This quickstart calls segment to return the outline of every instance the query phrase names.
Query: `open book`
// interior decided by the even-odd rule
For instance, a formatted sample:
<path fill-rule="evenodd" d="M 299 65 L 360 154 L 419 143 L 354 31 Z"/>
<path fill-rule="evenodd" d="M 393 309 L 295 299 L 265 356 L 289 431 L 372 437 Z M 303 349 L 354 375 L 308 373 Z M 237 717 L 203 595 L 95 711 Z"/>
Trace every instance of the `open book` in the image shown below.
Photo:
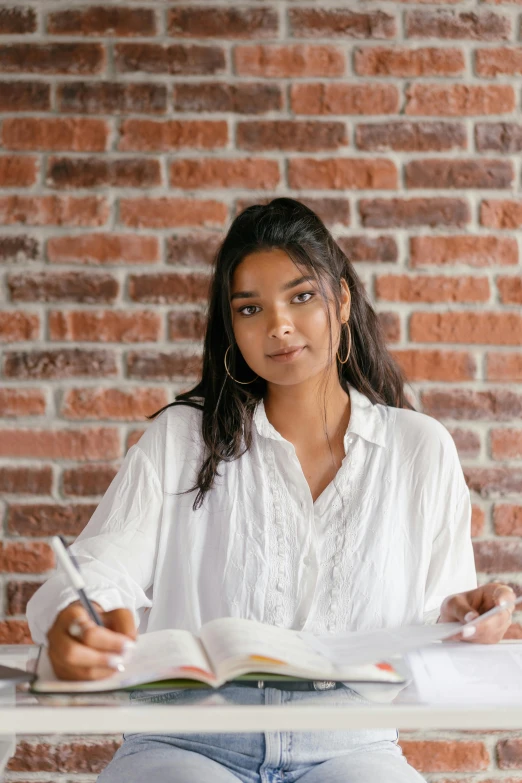
<path fill-rule="evenodd" d="M 60 680 L 55 676 L 45 648 L 41 648 L 36 670 L 36 677 L 30 688 L 36 692 L 93 692 L 117 690 L 146 684 L 150 687 L 165 687 L 165 681 L 180 680 L 196 681 L 216 688 L 227 682 L 246 675 L 257 675 L 255 679 L 278 679 L 282 675 L 293 678 L 355 682 L 403 683 L 405 679 L 386 658 L 436 639 L 443 638 L 455 629 L 456 624 L 402 627 L 399 633 L 387 630 L 317 636 L 299 631 L 281 628 L 251 620 L 226 617 L 210 621 L 202 626 L 199 637 L 185 630 L 162 630 L 143 634 L 138 639 L 136 646 L 125 661 L 125 671 L 97 681 L 76 681 Z"/>

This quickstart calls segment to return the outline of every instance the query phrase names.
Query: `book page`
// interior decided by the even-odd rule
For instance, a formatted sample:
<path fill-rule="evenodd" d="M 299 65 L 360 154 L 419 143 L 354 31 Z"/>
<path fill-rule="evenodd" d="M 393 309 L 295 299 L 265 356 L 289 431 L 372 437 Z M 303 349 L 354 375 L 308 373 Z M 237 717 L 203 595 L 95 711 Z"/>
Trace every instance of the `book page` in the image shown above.
<path fill-rule="evenodd" d="M 166 630 L 147 633 L 139 636 L 135 647 L 132 652 L 125 657 L 125 671 L 101 680 L 91 681 L 73 681 L 59 680 L 54 673 L 44 647 L 41 652 L 37 672 L 38 678 L 32 689 L 41 692 L 46 691 L 59 692 L 107 691 L 159 680 L 179 678 L 193 679 L 215 685 L 216 678 L 200 640 L 191 633 L 184 630 Z"/>
<path fill-rule="evenodd" d="M 200 635 L 214 669 L 219 679 L 228 679 L 239 674 L 258 671 L 324 679 L 329 679 L 334 671 L 331 663 L 322 655 L 311 648 L 299 635 L 297 631 L 277 627 L 251 620 L 227 617 L 207 622 L 201 630 Z"/>

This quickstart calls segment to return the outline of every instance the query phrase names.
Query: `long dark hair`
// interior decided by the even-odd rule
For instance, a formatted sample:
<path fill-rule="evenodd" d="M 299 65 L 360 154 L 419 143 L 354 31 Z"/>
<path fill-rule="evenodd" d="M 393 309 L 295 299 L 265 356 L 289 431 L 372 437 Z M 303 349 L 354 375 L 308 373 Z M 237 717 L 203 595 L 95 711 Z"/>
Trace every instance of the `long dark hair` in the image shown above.
<path fill-rule="evenodd" d="M 221 461 L 231 461 L 240 457 L 251 446 L 253 413 L 258 402 L 265 395 L 266 381 L 260 378 L 247 385 L 239 385 L 226 373 L 224 359 L 227 348 L 231 346 L 227 359 L 229 371 L 238 381 L 251 381 L 253 373 L 244 360 L 234 340 L 230 302 L 231 283 L 235 269 L 246 256 L 259 250 L 283 249 L 299 268 L 315 277 L 326 305 L 327 296 L 333 300 L 338 319 L 340 315 L 341 278 L 345 278 L 352 296 L 348 326 L 351 338 L 351 348 L 348 361 L 344 364 L 337 360 L 339 379 L 345 391 L 348 383 L 375 403 L 413 409 L 403 391 L 405 380 L 400 368 L 387 349 L 381 324 L 352 265 L 318 216 L 301 202 L 290 198 L 276 198 L 266 205 L 252 205 L 236 217 L 216 254 L 210 292 L 203 356 L 202 378 L 193 389 L 175 396 L 175 401 L 146 418 L 153 419 L 171 405 L 188 405 L 202 410 L 202 435 L 206 450 L 195 484 L 188 492 L 199 489 L 193 505 L 194 511 L 201 506 L 206 494 L 212 487 Z M 347 329 L 342 329 L 339 351 L 342 358 L 346 357 L 350 344 Z"/>

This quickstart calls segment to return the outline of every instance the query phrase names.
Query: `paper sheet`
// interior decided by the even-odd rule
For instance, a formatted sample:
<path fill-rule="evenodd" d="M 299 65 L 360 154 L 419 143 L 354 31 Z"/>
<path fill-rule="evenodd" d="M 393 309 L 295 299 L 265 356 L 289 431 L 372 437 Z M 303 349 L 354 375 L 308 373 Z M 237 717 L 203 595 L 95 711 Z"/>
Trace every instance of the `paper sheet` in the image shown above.
<path fill-rule="evenodd" d="M 446 642 L 410 652 L 406 657 L 414 678 L 419 700 L 431 704 L 469 704 L 520 705 L 522 701 L 522 643 L 514 644 L 499 644 L 487 645 Z"/>

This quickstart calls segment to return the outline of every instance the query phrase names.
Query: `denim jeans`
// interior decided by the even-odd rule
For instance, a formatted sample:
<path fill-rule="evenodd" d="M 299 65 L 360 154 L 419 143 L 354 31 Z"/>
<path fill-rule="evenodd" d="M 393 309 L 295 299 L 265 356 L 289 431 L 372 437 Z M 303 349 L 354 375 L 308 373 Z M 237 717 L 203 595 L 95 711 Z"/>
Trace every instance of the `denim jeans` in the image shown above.
<path fill-rule="evenodd" d="M 351 730 L 248 733 L 124 734 L 124 742 L 99 778 L 97 783 L 142 783 L 149 780 L 158 783 L 292 783 L 299 780 L 304 783 L 423 783 L 424 779 L 407 763 L 398 744 L 398 732 L 394 729 Z M 371 703 L 348 687 L 326 691 L 286 691 L 269 687 L 255 689 L 229 684 L 209 696 L 209 690 L 173 690 L 153 696 L 145 691 L 133 691 L 130 696 L 133 703 L 165 702 L 180 705 L 211 699 L 224 703 L 254 704 L 333 704 L 343 706 Z"/>

